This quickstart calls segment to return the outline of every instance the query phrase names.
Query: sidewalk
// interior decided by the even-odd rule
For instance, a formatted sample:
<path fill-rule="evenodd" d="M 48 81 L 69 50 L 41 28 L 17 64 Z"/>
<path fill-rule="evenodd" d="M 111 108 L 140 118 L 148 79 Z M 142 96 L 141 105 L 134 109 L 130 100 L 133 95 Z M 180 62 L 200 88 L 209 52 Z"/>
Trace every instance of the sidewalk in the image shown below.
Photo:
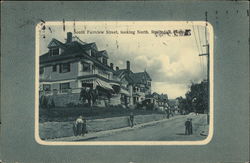
<path fill-rule="evenodd" d="M 120 133 L 123 132 L 137 129 L 149 126 L 152 126 L 162 122 L 168 121 L 176 119 L 181 118 L 184 116 L 182 115 L 177 115 L 177 116 L 169 118 L 170 119 L 164 119 L 156 121 L 149 122 L 141 124 L 136 125 L 136 121 L 135 124 L 135 126 L 131 128 L 132 127 L 127 127 L 115 129 L 103 131 L 97 132 L 92 132 L 87 134 L 83 136 L 75 136 L 59 138 L 52 139 L 48 139 L 45 141 L 85 141 L 97 138 L 98 137 L 102 137 L 111 135 L 116 133 Z"/>

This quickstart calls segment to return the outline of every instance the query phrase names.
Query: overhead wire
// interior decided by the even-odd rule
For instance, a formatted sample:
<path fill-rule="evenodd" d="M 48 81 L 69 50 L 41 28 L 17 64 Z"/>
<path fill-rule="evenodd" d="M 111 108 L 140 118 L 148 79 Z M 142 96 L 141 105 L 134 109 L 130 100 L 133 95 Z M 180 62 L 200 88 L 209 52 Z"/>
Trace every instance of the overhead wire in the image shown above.
<path fill-rule="evenodd" d="M 192 28 L 194 32 L 195 43 L 199 54 L 202 54 L 202 50 L 198 47 L 200 47 L 196 38 L 196 34 L 195 29 L 193 24 L 192 23 Z M 204 74 L 204 69 L 203 64 L 204 66 L 203 62 L 203 59 L 202 58 L 204 57 L 199 57 L 200 59 L 199 58 L 200 61 L 201 73 Z M 199 35 L 198 37 L 200 37 Z"/>
<path fill-rule="evenodd" d="M 199 53 L 201 53 L 199 48 L 198 43 L 196 37 L 194 26 L 192 23 L 192 29 L 193 27 L 195 41 L 198 52 Z"/>
<path fill-rule="evenodd" d="M 198 37 L 201 49 L 201 53 L 203 54 L 202 45 L 201 41 L 200 34 L 199 26 L 195 26 L 197 27 Z"/>

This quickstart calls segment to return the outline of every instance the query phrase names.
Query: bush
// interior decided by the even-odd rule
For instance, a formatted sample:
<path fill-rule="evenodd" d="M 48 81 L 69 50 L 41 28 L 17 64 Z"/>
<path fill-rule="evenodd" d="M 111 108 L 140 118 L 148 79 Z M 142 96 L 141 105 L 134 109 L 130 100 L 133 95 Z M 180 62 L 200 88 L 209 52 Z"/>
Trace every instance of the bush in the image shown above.
<path fill-rule="evenodd" d="M 146 110 L 154 110 L 154 104 L 152 103 L 146 105 Z"/>

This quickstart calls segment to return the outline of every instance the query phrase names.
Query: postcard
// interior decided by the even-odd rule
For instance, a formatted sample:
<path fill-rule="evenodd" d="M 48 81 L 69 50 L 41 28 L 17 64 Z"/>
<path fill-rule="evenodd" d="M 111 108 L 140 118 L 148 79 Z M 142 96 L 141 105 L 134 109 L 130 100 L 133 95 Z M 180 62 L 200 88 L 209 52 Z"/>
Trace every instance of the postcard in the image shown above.
<path fill-rule="evenodd" d="M 135 1 L 97 1 L 68 2 L 64 1 L 36 2 L 11 2 L 3 1 L 1 5 L 1 114 L 0 138 L 1 142 L 0 162 L 7 163 L 51 163 L 185 163 L 202 162 L 206 163 L 221 162 L 249 162 L 249 2 L 239 1 L 209 2 Z"/>
<path fill-rule="evenodd" d="M 36 79 L 36 106 L 35 133 L 38 143 L 49 145 L 182 145 L 206 144 L 212 139 L 213 124 L 213 30 L 211 25 L 206 22 L 190 22 L 124 21 L 54 22 L 41 21 L 36 27 L 36 66 L 37 70 Z"/>

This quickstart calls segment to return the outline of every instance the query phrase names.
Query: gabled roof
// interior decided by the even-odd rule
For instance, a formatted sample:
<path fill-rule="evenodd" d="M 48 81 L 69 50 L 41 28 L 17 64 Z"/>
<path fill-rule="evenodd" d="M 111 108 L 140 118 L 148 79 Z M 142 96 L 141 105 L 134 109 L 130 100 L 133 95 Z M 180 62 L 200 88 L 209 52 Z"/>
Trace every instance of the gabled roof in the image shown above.
<path fill-rule="evenodd" d="M 68 58 L 76 57 L 76 55 L 78 55 L 82 52 L 81 47 L 82 45 L 76 41 L 73 41 L 73 42 L 61 45 L 62 47 L 63 45 L 64 50 L 60 55 L 56 56 L 50 56 L 49 52 L 46 53 L 40 56 L 40 62 L 43 63 L 50 62 L 58 60 L 62 60 Z M 54 42 L 56 42 L 55 39 Z"/>
<path fill-rule="evenodd" d="M 116 70 L 114 73 L 114 75 L 120 78 L 125 78 L 128 82 L 128 83 L 132 84 L 134 82 L 131 76 L 131 75 L 133 72 L 129 70 L 125 69 L 118 69 L 120 70 Z"/>
<path fill-rule="evenodd" d="M 121 77 L 121 76 L 129 73 L 130 72 L 126 69 L 118 69 L 120 70 L 116 70 L 114 73 L 114 75 L 119 76 L 117 77 Z"/>
<path fill-rule="evenodd" d="M 130 70 L 124 69 L 119 69 L 121 70 L 116 70 L 114 74 L 115 75 L 121 78 L 123 78 L 123 77 L 131 84 L 145 84 L 147 80 L 151 81 L 151 79 L 149 75 L 146 71 L 142 72 L 134 73 Z"/>
<path fill-rule="evenodd" d="M 59 47 L 57 46 L 61 47 L 64 47 L 64 44 L 56 39 L 54 37 L 50 42 L 47 47 L 49 48 L 54 47 Z"/>
<path fill-rule="evenodd" d="M 63 43 L 53 38 L 48 47 L 51 46 L 55 47 L 57 46 L 64 49 L 60 55 L 52 56 L 51 56 L 49 52 L 46 53 L 40 56 L 40 63 L 49 63 L 62 60 L 69 59 L 84 58 L 88 59 L 92 61 L 99 66 L 105 69 L 111 71 L 115 71 L 112 69 L 107 65 L 105 65 L 98 60 L 96 56 L 97 55 L 90 56 L 88 55 L 87 50 L 93 50 L 93 52 L 94 54 L 98 52 L 97 49 L 98 51 L 96 44 L 94 43 L 83 44 L 77 41 L 71 41 L 73 42 L 63 44 Z M 103 55 L 108 55 L 104 53 L 108 53 L 105 51 L 101 51 L 102 56 Z"/>
<path fill-rule="evenodd" d="M 134 73 L 137 79 L 138 78 L 143 79 L 146 80 L 144 79 L 152 81 L 151 77 L 149 75 L 145 70 L 144 72 L 140 72 Z"/>
<path fill-rule="evenodd" d="M 134 83 L 137 84 L 144 84 L 148 81 L 152 81 L 150 77 L 146 71 L 142 72 L 140 72 L 131 74 L 131 77 Z"/>
<path fill-rule="evenodd" d="M 98 51 L 96 44 L 94 42 L 92 43 L 88 43 L 83 45 L 81 44 L 82 45 L 82 49 L 87 50 L 91 49 L 97 51 Z"/>
<path fill-rule="evenodd" d="M 102 50 L 104 51 L 98 51 L 96 54 L 97 57 L 103 57 L 108 58 L 108 55 L 106 50 Z"/>

